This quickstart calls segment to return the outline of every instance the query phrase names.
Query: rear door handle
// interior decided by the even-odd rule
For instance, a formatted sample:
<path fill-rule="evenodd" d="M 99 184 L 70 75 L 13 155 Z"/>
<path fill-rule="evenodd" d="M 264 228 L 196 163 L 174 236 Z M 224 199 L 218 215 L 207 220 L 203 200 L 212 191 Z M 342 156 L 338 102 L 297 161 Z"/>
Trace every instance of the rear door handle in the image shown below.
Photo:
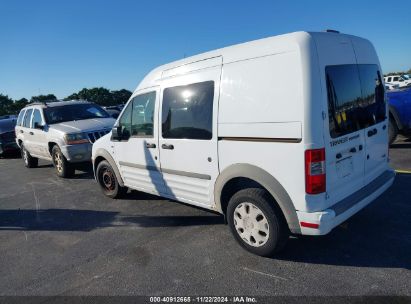
<path fill-rule="evenodd" d="M 336 156 L 337 160 L 338 159 L 342 158 L 342 154 L 341 153 L 337 153 Z"/>
<path fill-rule="evenodd" d="M 33 132 L 29 132 L 30 135 L 34 135 L 34 133 Z"/>
<path fill-rule="evenodd" d="M 355 153 L 356 152 L 356 148 L 354 147 L 350 149 L 351 154 L 352 153 Z"/>
<path fill-rule="evenodd" d="M 20 130 L 20 133 L 24 133 L 24 131 L 22 130 Z"/>
<path fill-rule="evenodd" d="M 160 146 L 164 149 L 166 149 L 173 150 L 174 148 L 175 147 L 171 144 L 162 144 L 162 146 Z"/>
<path fill-rule="evenodd" d="M 151 149 L 156 148 L 156 144 L 152 143 L 146 143 L 146 148 L 147 148 Z"/>

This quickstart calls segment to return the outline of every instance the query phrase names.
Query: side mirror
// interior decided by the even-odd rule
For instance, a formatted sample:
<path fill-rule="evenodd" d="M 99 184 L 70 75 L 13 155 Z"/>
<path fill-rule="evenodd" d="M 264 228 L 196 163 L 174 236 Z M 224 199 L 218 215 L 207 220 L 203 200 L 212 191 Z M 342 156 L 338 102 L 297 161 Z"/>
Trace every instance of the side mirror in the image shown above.
<path fill-rule="evenodd" d="M 122 127 L 120 126 L 114 126 L 112 129 L 112 134 L 111 138 L 112 140 L 116 140 L 118 141 L 122 139 Z"/>
<path fill-rule="evenodd" d="M 40 123 L 36 122 L 34 124 L 34 129 L 37 129 L 44 130 L 44 126 L 39 124 Z"/>

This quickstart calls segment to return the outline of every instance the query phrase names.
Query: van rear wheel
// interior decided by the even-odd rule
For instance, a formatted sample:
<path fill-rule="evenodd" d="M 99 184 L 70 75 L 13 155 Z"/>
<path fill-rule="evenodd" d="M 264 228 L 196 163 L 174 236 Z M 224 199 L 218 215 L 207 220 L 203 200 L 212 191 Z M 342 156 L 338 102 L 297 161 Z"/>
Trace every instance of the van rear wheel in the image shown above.
<path fill-rule="evenodd" d="M 103 193 L 107 196 L 114 199 L 122 197 L 123 195 L 127 193 L 127 187 L 123 187 L 119 184 L 116 176 L 114 170 L 108 162 L 104 160 L 99 163 L 96 170 L 96 174 L 97 180 L 101 188 Z"/>
<path fill-rule="evenodd" d="M 274 203 L 270 195 L 265 190 L 257 188 L 250 188 L 241 190 L 232 196 L 229 202 L 227 210 L 227 215 L 228 223 L 233 234 L 238 243 L 244 248 L 253 253 L 262 256 L 272 256 L 283 248 L 289 236 L 289 230 L 281 211 Z"/>

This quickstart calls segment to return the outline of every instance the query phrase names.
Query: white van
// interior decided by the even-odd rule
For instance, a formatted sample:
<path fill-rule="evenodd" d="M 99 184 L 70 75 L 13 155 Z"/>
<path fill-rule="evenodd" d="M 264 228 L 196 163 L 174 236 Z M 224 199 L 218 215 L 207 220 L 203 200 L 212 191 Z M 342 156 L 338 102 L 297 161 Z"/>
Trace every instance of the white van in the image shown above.
<path fill-rule="evenodd" d="M 205 53 L 162 66 L 151 71 L 138 86 L 120 115 L 111 133 L 101 138 L 93 145 L 92 156 L 95 176 L 105 195 L 114 198 L 127 192 L 127 187 L 215 211 L 224 214 L 237 241 L 250 252 L 265 256 L 271 255 L 281 249 L 290 234 L 321 235 L 325 234 L 363 208 L 379 196 L 393 183 L 395 174 L 388 164 L 388 116 L 381 70 L 376 52 L 370 42 L 362 38 L 336 33 L 318 33 L 296 32 L 237 45 Z"/>

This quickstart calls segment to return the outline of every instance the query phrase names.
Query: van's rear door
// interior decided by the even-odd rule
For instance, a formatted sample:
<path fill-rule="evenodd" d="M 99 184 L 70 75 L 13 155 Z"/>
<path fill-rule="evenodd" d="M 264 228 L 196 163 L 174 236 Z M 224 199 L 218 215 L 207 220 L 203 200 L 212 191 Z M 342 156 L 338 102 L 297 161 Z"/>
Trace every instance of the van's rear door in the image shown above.
<path fill-rule="evenodd" d="M 384 172 L 388 166 L 388 118 L 385 98 L 384 87 L 382 81 L 383 74 L 380 67 L 378 58 L 374 48 L 369 41 L 356 37 L 351 37 L 352 44 L 355 52 L 361 81 L 363 100 L 363 106 L 366 116 L 364 120 L 365 134 L 365 151 L 366 155 L 364 176 L 365 184 L 368 184 Z"/>
<path fill-rule="evenodd" d="M 324 135 L 326 154 L 326 180 L 327 202 L 325 207 L 331 206 L 364 186 L 365 146 L 365 130 L 359 127 L 360 115 L 358 107 L 358 103 L 362 95 L 355 54 L 349 37 L 344 35 L 328 33 L 316 33 L 314 37 L 316 42 L 319 60 L 319 65 L 323 96 L 322 101 L 325 114 L 324 125 Z"/>

